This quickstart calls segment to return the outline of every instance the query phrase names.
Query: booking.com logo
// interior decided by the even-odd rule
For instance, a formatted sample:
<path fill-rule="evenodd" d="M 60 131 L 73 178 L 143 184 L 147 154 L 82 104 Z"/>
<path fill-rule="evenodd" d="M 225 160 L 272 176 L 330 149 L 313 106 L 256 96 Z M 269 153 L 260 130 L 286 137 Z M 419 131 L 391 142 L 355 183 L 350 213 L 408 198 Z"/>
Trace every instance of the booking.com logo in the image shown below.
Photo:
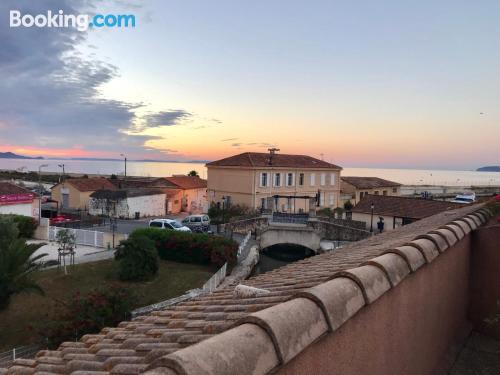
<path fill-rule="evenodd" d="M 42 28 L 46 27 L 53 28 L 66 28 L 73 27 L 80 31 L 85 31 L 90 27 L 102 28 L 106 27 L 110 28 L 121 27 L 127 28 L 136 26 L 135 15 L 96 14 L 92 16 L 85 14 L 66 14 L 61 10 L 54 12 L 48 10 L 46 14 L 36 14 L 38 15 L 26 14 L 22 15 L 20 10 L 10 10 L 10 28 L 21 27 L 37 27 Z"/>

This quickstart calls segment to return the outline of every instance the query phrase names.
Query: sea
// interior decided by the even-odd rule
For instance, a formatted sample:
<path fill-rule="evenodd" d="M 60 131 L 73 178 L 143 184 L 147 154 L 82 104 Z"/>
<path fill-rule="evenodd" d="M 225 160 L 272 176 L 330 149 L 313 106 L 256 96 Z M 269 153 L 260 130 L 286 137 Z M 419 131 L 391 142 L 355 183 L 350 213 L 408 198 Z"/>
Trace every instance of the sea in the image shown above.
<path fill-rule="evenodd" d="M 485 172 L 454 170 L 397 169 L 379 168 L 355 168 L 345 167 L 342 172 L 342 176 L 362 176 L 366 177 L 373 176 L 395 181 L 405 185 L 475 186 L 500 186 L 500 172 Z M 124 161 L 114 160 L 95 160 L 45 159 L 41 160 L 35 159 L 0 159 L 0 170 L 12 170 L 37 171 L 41 165 L 45 165 L 40 169 L 44 172 L 62 173 L 60 165 L 64 164 L 65 172 L 69 173 L 96 174 L 109 175 L 113 174 L 124 175 Z M 207 171 L 204 163 L 132 161 L 127 161 L 127 176 L 144 176 L 155 177 L 170 176 L 176 174 L 186 174 L 194 169 L 202 178 L 206 178 Z"/>

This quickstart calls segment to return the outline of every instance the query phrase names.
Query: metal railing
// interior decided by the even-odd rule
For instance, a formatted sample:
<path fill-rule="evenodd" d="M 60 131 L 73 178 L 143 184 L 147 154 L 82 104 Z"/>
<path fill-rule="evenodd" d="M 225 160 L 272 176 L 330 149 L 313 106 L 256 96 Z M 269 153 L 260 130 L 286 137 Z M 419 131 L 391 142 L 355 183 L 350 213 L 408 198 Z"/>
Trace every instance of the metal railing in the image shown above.
<path fill-rule="evenodd" d="M 50 226 L 49 229 L 49 241 L 56 241 L 57 237 L 57 233 L 62 230 L 67 230 L 75 235 L 75 240 L 77 245 L 84 245 L 97 247 L 101 248 L 105 248 L 104 241 L 104 232 L 86 230 L 78 229 L 65 228 Z"/>
<path fill-rule="evenodd" d="M 309 218 L 309 214 L 300 214 L 282 213 L 274 212 L 272 216 L 272 221 L 274 222 L 281 223 L 302 224 L 306 224 Z"/>
<path fill-rule="evenodd" d="M 29 346 L 25 346 L 15 347 L 11 350 L 0 353 L 0 367 L 7 367 L 11 366 L 14 360 L 22 358 L 34 358 L 37 352 L 41 350 L 41 346 L 37 345 L 31 345 Z"/>

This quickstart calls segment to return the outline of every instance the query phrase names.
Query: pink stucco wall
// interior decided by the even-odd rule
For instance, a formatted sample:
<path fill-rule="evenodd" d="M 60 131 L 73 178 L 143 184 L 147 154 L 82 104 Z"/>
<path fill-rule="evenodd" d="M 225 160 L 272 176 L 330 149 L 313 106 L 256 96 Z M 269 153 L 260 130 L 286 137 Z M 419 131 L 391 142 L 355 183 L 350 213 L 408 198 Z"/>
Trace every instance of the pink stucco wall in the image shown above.
<path fill-rule="evenodd" d="M 381 375 L 396 374 L 413 375 L 440 374 L 451 364 L 452 356 L 450 349 L 470 332 L 471 326 L 467 319 L 471 247 L 471 235 L 468 235 L 430 263 L 409 276 L 401 283 L 372 304 L 362 309 L 338 330 L 327 335 L 306 349 L 276 373 L 283 375 L 297 375 L 302 374 Z"/>

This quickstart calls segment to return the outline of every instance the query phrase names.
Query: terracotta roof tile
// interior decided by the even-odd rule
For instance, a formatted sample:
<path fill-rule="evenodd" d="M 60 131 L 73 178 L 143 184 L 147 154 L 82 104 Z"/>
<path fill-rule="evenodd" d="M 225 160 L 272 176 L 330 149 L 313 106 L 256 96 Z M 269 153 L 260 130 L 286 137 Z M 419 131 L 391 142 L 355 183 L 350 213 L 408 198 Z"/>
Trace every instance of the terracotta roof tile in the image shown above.
<path fill-rule="evenodd" d="M 207 180 L 201 178 L 196 176 L 172 176 L 170 177 L 164 177 L 165 180 L 179 188 L 184 189 L 192 189 L 207 188 Z"/>
<path fill-rule="evenodd" d="M 218 368 L 218 374 L 234 374 L 234 357 L 240 366 L 258 366 L 259 372 L 273 370 L 280 362 L 275 353 L 280 353 L 281 361 L 290 359 L 306 345 L 321 336 L 326 330 L 340 325 L 366 303 L 370 303 L 406 276 L 409 269 L 412 273 L 425 262 L 430 262 L 429 254 L 439 254 L 439 246 L 427 238 L 414 240 L 417 236 L 426 234 L 452 221 L 470 229 L 461 218 L 477 208 L 468 206 L 457 210 L 439 214 L 398 229 L 341 248 L 332 253 L 322 254 L 299 261 L 244 281 L 245 285 L 269 289 L 269 294 L 248 298 L 239 298 L 233 294 L 234 285 L 152 313 L 127 322 L 120 322 L 119 327 L 103 329 L 100 334 L 86 335 L 78 342 L 63 343 L 57 351 L 40 351 L 35 359 L 35 368 L 32 361 L 9 369 L 30 374 L 34 370 L 54 373 L 91 374 L 133 374 L 153 370 L 152 374 L 175 374 L 172 368 L 180 368 L 194 374 L 199 369 Z M 265 322 L 275 336 L 272 341 L 267 331 L 254 324 Z M 297 326 L 282 324 L 284 313 L 290 319 L 297 319 Z M 298 304 L 303 307 L 299 309 L 286 308 Z M 325 316 L 325 322 L 315 317 Z M 225 349 L 215 353 L 216 347 Z M 300 311 L 309 311 L 304 317 Z M 309 320 L 311 324 L 299 324 Z M 200 353 L 200 344 L 204 349 Z"/>
<path fill-rule="evenodd" d="M 359 189 L 368 189 L 388 187 L 397 187 L 402 185 L 396 182 L 376 177 L 367 177 L 345 176 L 341 176 L 341 180 L 350 184 Z"/>
<path fill-rule="evenodd" d="M 450 202 L 416 198 L 396 196 L 372 195 L 365 195 L 352 210 L 352 212 L 361 213 L 371 213 L 371 204 L 374 204 L 374 215 L 401 217 L 415 219 L 420 219 L 434 215 L 447 210 L 456 209 L 464 206 L 459 204 Z"/>
<path fill-rule="evenodd" d="M 115 190 L 116 188 L 108 179 L 104 178 L 95 177 L 93 178 L 72 178 L 68 179 L 64 182 L 71 185 L 81 192 L 94 191 L 102 189 L 111 190 Z"/>
<path fill-rule="evenodd" d="M 238 167 L 257 168 L 279 167 L 294 168 L 342 169 L 341 167 L 313 157 L 305 155 L 275 154 L 270 158 L 270 153 L 247 152 L 226 158 L 208 163 L 206 165 L 207 167 L 218 166 Z"/>
<path fill-rule="evenodd" d="M 32 194 L 34 197 L 35 195 L 33 192 L 29 190 L 9 182 L 6 182 L 0 181 L 0 195 L 9 195 L 28 194 Z"/>

